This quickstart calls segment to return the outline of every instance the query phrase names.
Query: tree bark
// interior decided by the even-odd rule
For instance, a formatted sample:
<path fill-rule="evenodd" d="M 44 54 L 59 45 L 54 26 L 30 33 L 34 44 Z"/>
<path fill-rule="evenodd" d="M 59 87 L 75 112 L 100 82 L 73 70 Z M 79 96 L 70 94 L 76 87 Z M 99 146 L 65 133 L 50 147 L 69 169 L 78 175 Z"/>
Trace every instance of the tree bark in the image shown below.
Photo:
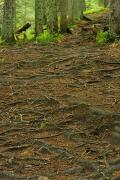
<path fill-rule="evenodd" d="M 58 32 L 58 16 L 57 12 L 58 14 L 57 9 L 57 0 L 46 0 L 46 6 L 45 4 L 46 8 L 46 16 L 47 26 L 49 30 L 49 31 L 53 33 L 54 32 Z"/>
<path fill-rule="evenodd" d="M 111 0 L 110 3 L 111 12 L 110 17 L 110 30 L 111 34 L 116 35 L 120 35 L 120 0 Z"/>
<path fill-rule="evenodd" d="M 15 42 L 14 31 L 15 33 L 15 27 L 16 11 L 16 1 L 14 0 L 5 0 L 4 3 L 4 10 L 3 19 L 2 34 L 2 38 L 6 43 L 10 43 Z"/>
<path fill-rule="evenodd" d="M 67 18 L 68 6 L 68 0 L 60 0 L 59 8 L 60 10 L 60 29 L 61 33 L 63 33 L 67 32 L 67 28 L 68 24 Z"/>
<path fill-rule="evenodd" d="M 43 27 L 45 24 L 45 0 L 35 0 L 35 35 L 36 37 L 40 35 L 40 33 L 44 32 L 43 31 Z"/>
<path fill-rule="evenodd" d="M 68 3 L 68 14 L 67 12 L 68 18 L 68 23 L 73 23 L 74 22 L 73 11 L 73 5 L 74 1 L 73 3 L 74 0 L 69 0 Z"/>

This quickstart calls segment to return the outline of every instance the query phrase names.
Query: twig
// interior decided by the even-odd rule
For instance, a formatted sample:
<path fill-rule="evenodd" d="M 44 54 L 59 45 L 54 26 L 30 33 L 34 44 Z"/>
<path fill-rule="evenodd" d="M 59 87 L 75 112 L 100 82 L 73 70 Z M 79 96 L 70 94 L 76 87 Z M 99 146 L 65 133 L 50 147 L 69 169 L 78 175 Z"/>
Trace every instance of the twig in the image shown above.
<path fill-rule="evenodd" d="M 65 132 L 61 132 L 59 133 L 54 135 L 42 137 L 36 137 L 31 139 L 45 139 L 49 138 L 56 137 L 64 133 Z"/>

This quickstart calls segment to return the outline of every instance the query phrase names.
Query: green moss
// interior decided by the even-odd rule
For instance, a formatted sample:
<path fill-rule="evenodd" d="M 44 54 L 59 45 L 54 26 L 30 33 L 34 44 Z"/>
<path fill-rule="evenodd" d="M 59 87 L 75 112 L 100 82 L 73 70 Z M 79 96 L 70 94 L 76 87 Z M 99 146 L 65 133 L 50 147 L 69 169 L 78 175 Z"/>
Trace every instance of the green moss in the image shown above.
<path fill-rule="evenodd" d="M 87 9 L 84 13 L 84 14 L 88 14 L 99 13 L 105 10 L 105 8 L 101 7 L 97 7 L 95 8 Z"/>
<path fill-rule="evenodd" d="M 86 0 L 86 11 L 83 13 L 87 14 L 98 13 L 104 10 L 105 10 L 104 6 L 102 3 L 101 6 L 98 0 L 90 0 L 92 1 Z"/>

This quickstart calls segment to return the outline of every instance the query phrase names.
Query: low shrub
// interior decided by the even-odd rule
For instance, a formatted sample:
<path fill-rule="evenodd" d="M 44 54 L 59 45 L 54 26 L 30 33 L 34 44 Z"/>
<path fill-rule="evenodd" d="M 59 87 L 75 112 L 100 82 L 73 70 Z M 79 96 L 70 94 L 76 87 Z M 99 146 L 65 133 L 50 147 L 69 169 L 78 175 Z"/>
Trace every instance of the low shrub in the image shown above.
<path fill-rule="evenodd" d="M 96 42 L 99 44 L 104 44 L 108 42 L 109 42 L 109 33 L 110 32 L 106 31 L 105 32 L 101 30 L 101 31 L 98 32 L 96 38 Z"/>
<path fill-rule="evenodd" d="M 58 42 L 61 42 L 64 38 L 65 37 L 61 34 L 57 33 L 53 34 L 48 31 L 49 30 L 44 30 L 44 32 L 39 35 L 36 39 L 37 42 L 42 43 Z"/>

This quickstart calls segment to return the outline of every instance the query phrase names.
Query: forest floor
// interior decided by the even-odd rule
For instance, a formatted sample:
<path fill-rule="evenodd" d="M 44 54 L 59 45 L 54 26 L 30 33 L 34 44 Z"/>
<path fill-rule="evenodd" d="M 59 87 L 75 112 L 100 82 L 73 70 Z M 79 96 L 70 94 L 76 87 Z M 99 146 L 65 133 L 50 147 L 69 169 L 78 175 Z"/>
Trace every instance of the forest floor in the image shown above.
<path fill-rule="evenodd" d="M 95 36 L 90 28 L 92 24 L 106 23 L 106 13 L 89 16 L 94 20 L 90 22 L 81 21 L 76 30 L 74 30 L 72 35 L 67 35 L 65 41 L 61 43 L 52 43 L 48 45 L 32 44 L 5 46 L 0 46 L 0 179 L 18 179 L 45 180 L 49 179 L 58 180 L 87 180 L 111 179 L 120 179 L 120 145 L 113 144 L 112 139 L 116 121 L 120 120 L 120 45 L 116 43 L 103 45 L 97 45 L 95 41 Z M 109 172 L 110 168 L 115 171 Z M 111 177 L 107 178 L 110 174 L 111 172 Z M 80 26 L 84 26 L 83 30 Z"/>

